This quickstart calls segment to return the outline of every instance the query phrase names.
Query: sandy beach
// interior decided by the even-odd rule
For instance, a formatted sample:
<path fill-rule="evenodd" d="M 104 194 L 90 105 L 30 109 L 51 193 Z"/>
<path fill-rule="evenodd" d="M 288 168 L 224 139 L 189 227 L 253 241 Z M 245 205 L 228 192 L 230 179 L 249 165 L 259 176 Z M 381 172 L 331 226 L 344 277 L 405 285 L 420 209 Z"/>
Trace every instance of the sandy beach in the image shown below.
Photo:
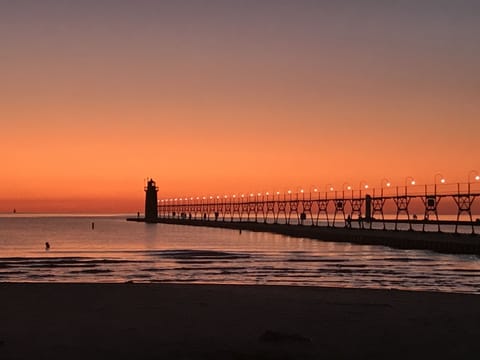
<path fill-rule="evenodd" d="M 376 359 L 392 358 L 475 359 L 480 352 L 478 337 L 480 320 L 480 297 L 473 295 L 377 290 L 266 286 L 234 286 L 167 284 L 86 284 L 2 283 L 0 287 L 0 359 L 82 359 L 86 358 L 193 359 Z"/>

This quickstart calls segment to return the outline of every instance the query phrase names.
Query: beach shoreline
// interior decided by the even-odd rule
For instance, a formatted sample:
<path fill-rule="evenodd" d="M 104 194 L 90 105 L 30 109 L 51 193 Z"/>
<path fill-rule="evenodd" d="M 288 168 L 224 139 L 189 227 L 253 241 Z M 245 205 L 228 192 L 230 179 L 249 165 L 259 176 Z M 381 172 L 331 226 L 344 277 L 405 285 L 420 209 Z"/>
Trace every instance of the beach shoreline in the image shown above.
<path fill-rule="evenodd" d="M 40 358 L 56 359 L 111 358 L 124 359 L 128 358 L 239 359 L 399 358 L 473 358 L 480 350 L 478 342 L 478 324 L 480 320 L 480 307 L 477 295 L 387 290 L 255 285 L 138 284 L 134 283 L 110 284 L 85 283 L 81 284 L 59 283 L 0 283 L 0 309 L 0 359 L 19 359 Z"/>

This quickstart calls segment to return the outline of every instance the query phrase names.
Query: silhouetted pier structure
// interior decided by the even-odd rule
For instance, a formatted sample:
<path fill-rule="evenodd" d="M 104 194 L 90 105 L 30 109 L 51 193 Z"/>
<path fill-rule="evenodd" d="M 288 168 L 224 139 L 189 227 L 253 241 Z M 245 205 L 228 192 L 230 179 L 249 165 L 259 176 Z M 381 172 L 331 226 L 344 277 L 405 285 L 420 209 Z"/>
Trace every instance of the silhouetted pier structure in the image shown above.
<path fill-rule="evenodd" d="M 377 196 L 374 191 L 363 196 L 361 191 L 324 192 L 299 192 L 251 194 L 236 196 L 218 196 L 163 199 L 158 202 L 158 218 L 175 218 L 238 222 L 256 222 L 276 224 L 287 224 L 368 229 L 373 229 L 377 223 L 384 230 L 399 230 L 401 224 L 405 224 L 408 230 L 416 230 L 415 225 L 421 224 L 421 231 L 425 231 L 427 226 L 435 226 L 438 232 L 442 231 L 441 225 L 454 225 L 453 232 L 458 233 L 459 226 L 468 226 L 475 235 L 480 227 L 480 219 L 474 219 L 472 207 L 476 198 L 480 196 L 480 192 L 470 192 L 470 186 L 466 186 L 466 191 L 462 191 L 462 185 L 457 183 L 457 191 L 453 193 L 438 193 L 435 189 L 432 193 L 426 185 L 423 193 L 409 193 L 407 188 L 397 188 L 395 194 L 385 195 L 382 190 Z M 439 203 L 449 201 L 455 205 L 456 215 L 442 218 L 438 211 Z M 393 224 L 389 228 L 386 224 Z"/>
<path fill-rule="evenodd" d="M 202 226 L 277 233 L 287 235 L 333 241 L 345 241 L 361 244 L 371 244 L 413 249 L 429 249 L 442 252 L 480 254 L 480 219 L 474 217 L 473 206 L 476 198 L 480 197 L 480 181 L 474 189 L 470 184 L 455 184 L 453 190 L 439 192 L 436 185 L 429 185 L 410 187 L 400 187 L 376 190 L 325 191 L 320 193 L 317 189 L 307 192 L 303 190 L 271 193 L 254 193 L 234 195 L 173 198 L 157 200 L 157 188 L 154 180 L 149 180 L 146 187 L 145 218 L 138 217 L 127 220 L 184 225 Z M 439 206 L 442 202 L 455 214 L 446 215 L 439 212 Z"/>

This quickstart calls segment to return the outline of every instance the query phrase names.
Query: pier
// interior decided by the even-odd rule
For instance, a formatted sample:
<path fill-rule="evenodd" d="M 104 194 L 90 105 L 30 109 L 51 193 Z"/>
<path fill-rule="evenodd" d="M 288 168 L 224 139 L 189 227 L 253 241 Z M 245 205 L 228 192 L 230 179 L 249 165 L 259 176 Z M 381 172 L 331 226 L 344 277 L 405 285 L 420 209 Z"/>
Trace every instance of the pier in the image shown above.
<path fill-rule="evenodd" d="M 296 192 L 255 193 L 227 196 L 219 196 L 187 197 L 157 200 L 158 187 L 151 179 L 146 187 L 146 210 L 145 217 L 129 218 L 130 221 L 224 228 L 239 230 L 258 231 L 330 241 L 345 241 L 359 244 L 378 245 L 411 249 L 426 249 L 449 253 L 480 254 L 480 219 L 474 216 L 473 205 L 480 192 L 470 184 L 455 184 L 455 191 L 437 191 L 437 186 L 406 187 L 384 190 L 350 190 L 338 192 L 330 191 L 320 192 L 316 189 L 307 192 L 302 189 Z M 445 204 L 446 209 L 454 210 L 455 214 L 444 215 L 439 209 L 439 203 Z"/>

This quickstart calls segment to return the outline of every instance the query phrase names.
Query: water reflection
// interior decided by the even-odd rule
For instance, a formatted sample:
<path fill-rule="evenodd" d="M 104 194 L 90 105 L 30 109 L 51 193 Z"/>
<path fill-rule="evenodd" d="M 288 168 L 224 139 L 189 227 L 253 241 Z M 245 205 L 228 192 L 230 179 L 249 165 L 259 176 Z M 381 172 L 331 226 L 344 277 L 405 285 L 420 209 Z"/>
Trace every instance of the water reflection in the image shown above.
<path fill-rule="evenodd" d="M 258 284 L 385 288 L 480 293 L 480 261 L 478 257 L 440 254 L 426 251 L 389 249 L 381 246 L 365 246 L 286 237 L 282 235 L 218 229 L 157 224 L 128 223 L 121 217 L 43 217 L 39 218 L 0 218 L 0 281 L 124 282 L 122 281 Z M 45 240 L 52 245 L 48 252 L 43 249 Z M 96 227 L 92 230 L 90 225 L 94 220 Z"/>

